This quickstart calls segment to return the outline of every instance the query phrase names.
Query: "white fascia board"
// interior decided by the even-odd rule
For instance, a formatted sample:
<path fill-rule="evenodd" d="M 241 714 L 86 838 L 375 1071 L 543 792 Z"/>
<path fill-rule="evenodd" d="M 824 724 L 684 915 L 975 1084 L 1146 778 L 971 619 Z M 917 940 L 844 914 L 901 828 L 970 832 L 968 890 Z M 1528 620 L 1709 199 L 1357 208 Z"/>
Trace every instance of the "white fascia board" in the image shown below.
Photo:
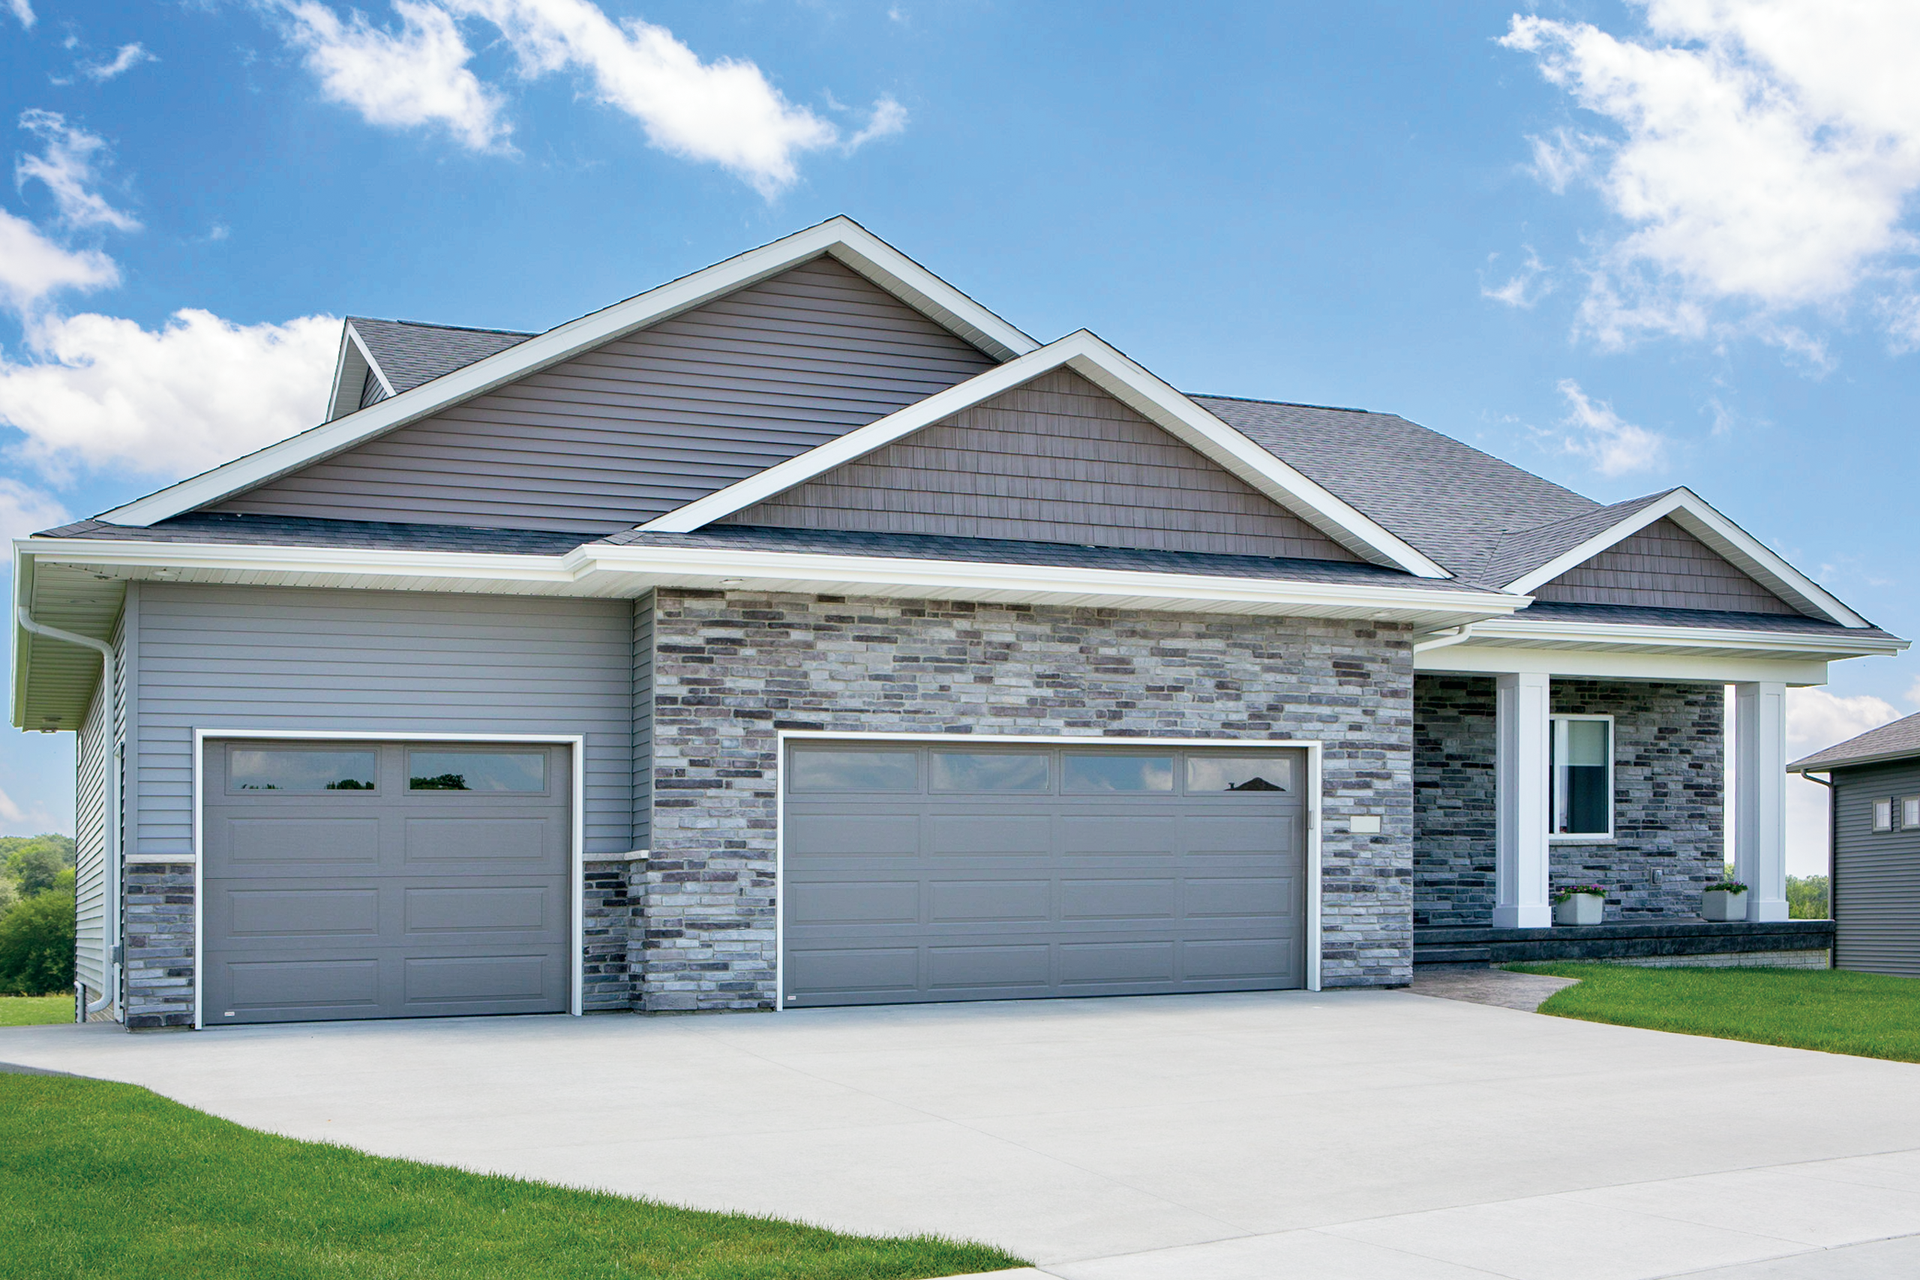
<path fill-rule="evenodd" d="M 12 561 L 13 607 L 8 613 L 12 621 L 11 671 L 11 724 L 23 729 L 28 675 L 31 664 L 31 650 L 34 638 L 19 621 L 19 609 L 31 606 L 34 574 L 34 557 L 24 552 L 19 539 L 14 541 Z"/>
<path fill-rule="evenodd" d="M 31 539 L 16 545 L 18 553 L 53 562 L 107 569 L 302 573 L 324 578 L 440 580 L 465 584 L 542 585 L 564 590 L 603 576 L 630 579 L 640 591 L 651 579 L 713 580 L 733 578 L 796 583 L 820 581 L 893 588 L 987 590 L 1014 595 L 1072 593 L 1179 601 L 1300 605 L 1347 611 L 1362 618 L 1389 611 L 1441 612 L 1463 622 L 1509 614 L 1528 601 L 1500 593 L 1417 586 L 1378 586 L 1085 568 L 709 548 L 585 545 L 558 557 L 429 551 L 241 546 L 72 539 Z"/>
<path fill-rule="evenodd" d="M 996 358 L 1010 358 L 1034 349 L 1038 343 L 845 217 L 838 217 L 563 325 L 420 386 L 102 514 L 100 520 L 141 527 L 218 502 L 426 416 L 829 253 L 887 288 L 888 282 L 931 305 Z"/>
<path fill-rule="evenodd" d="M 1565 679 L 1605 679 L 1652 682 L 1725 683 L 1748 681 L 1776 681 L 1797 687 L 1827 684 L 1828 662 L 1817 657 L 1696 653 L 1659 653 L 1480 647 L 1465 644 L 1413 655 L 1416 673 L 1486 675 L 1530 673 Z"/>
<path fill-rule="evenodd" d="M 348 381 L 347 374 L 350 354 L 356 354 L 365 359 L 364 347 L 353 340 L 351 321 L 344 321 L 339 346 L 336 355 L 335 369 L 328 400 L 325 418 L 330 421 L 342 416 L 341 403 L 344 388 Z"/>
<path fill-rule="evenodd" d="M 1507 591 L 1526 595 L 1662 518 L 1671 518 L 1735 565 L 1793 603 L 1850 628 L 1869 627 L 1870 623 L 1684 486 L 1505 586 Z"/>
<path fill-rule="evenodd" d="M 1860 656 L 1892 656 L 1907 649 L 1910 642 L 1897 638 L 1836 633 L 1823 635 L 1750 629 L 1540 621 L 1512 617 L 1494 619 L 1473 626 L 1471 636 L 1463 647 L 1537 644 L 1545 646 L 1630 646 L 1643 649 L 1714 649 L 1746 653 L 1764 652 L 1784 655 L 1820 655 L 1833 658 Z"/>
<path fill-rule="evenodd" d="M 1362 557 L 1426 578 L 1445 579 L 1452 575 L 1412 546 L 1178 392 L 1090 332 L 1083 329 L 666 514 L 641 527 L 655 532 L 692 532 L 1028 382 L 1056 368 L 1069 367 Z"/>

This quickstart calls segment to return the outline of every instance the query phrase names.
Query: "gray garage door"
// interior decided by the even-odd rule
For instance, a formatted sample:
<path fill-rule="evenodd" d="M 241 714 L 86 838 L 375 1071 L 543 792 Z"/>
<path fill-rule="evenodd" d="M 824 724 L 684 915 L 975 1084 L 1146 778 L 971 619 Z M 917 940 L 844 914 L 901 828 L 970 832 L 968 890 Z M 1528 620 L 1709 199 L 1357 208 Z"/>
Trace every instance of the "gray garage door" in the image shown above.
<path fill-rule="evenodd" d="M 565 746 L 214 741 L 206 746 L 203 780 L 203 1024 L 567 1011 L 570 986 L 570 752 Z"/>
<path fill-rule="evenodd" d="M 816 1005 L 1272 989 L 1304 986 L 1304 759 L 1296 750 L 1003 747 L 821 742 L 790 746 L 783 832 L 783 982 L 788 1003 Z"/>

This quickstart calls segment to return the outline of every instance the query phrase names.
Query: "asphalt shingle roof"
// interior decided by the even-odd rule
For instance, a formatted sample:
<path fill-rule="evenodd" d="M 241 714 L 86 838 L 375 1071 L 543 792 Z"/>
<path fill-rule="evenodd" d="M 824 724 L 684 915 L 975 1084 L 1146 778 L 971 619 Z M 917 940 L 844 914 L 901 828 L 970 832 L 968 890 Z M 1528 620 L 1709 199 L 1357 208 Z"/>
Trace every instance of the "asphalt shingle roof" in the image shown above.
<path fill-rule="evenodd" d="M 1815 753 L 1789 765 L 1789 772 L 1824 771 L 1833 767 L 1920 756 L 1920 713 L 1916 713 Z"/>
<path fill-rule="evenodd" d="M 36 537 L 206 544 L 442 551 L 537 555 L 560 555 L 592 539 L 588 535 L 560 532 L 199 512 L 177 517 L 147 527 L 120 525 L 89 519 L 37 533 Z"/>
<path fill-rule="evenodd" d="M 526 332 L 466 328 L 353 316 L 348 319 L 398 395 L 403 392 L 516 345 L 535 335 Z"/>

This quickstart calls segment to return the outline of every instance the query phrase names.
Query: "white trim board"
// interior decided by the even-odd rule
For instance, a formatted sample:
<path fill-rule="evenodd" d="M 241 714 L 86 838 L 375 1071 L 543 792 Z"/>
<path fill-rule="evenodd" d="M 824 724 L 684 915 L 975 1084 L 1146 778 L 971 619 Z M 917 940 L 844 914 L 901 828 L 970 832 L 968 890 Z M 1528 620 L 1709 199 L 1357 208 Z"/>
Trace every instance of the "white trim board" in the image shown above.
<path fill-rule="evenodd" d="M 692 532 L 1062 367 L 1068 367 L 1367 561 L 1388 565 L 1424 578 L 1451 578 L 1450 573 L 1408 543 L 1177 391 L 1089 331 L 1080 330 L 657 518 L 641 528 L 659 532 Z"/>
<path fill-rule="evenodd" d="M 115 523 L 144 526 L 219 502 L 416 420 L 827 254 L 1001 361 L 1026 354 L 1040 344 L 847 217 L 840 216 L 560 326 L 441 377 L 104 513 L 100 518 Z"/>
<path fill-rule="evenodd" d="M 787 788 L 787 744 L 792 741 L 831 741 L 971 744 L 977 746 L 1042 745 L 1054 748 L 1104 746 L 1119 749 L 1133 747 L 1299 750 L 1306 752 L 1305 939 L 1305 990 L 1322 990 L 1323 923 L 1321 847 L 1324 744 L 1318 740 L 1214 737 L 1121 737 L 1080 733 L 1046 734 L 967 734 L 883 731 L 779 730 L 776 734 L 775 919 L 775 1010 L 786 1009 L 784 974 L 784 846 Z"/>
<path fill-rule="evenodd" d="M 326 730 L 195 727 L 192 731 L 192 858 L 194 871 L 193 958 L 193 1029 L 203 1030 L 204 875 L 203 768 L 205 743 L 220 740 L 281 740 L 306 741 L 532 743 L 569 746 L 571 764 L 569 856 L 571 954 L 569 1012 L 574 1017 L 583 1015 L 584 947 L 584 867 L 585 735 L 419 732 L 354 733 Z"/>
<path fill-rule="evenodd" d="M 1662 518 L 1670 518 L 1735 566 L 1795 606 L 1851 628 L 1868 628 L 1871 624 L 1687 488 L 1678 488 L 1568 551 L 1507 584 L 1505 591 L 1525 595 L 1589 560 Z"/>

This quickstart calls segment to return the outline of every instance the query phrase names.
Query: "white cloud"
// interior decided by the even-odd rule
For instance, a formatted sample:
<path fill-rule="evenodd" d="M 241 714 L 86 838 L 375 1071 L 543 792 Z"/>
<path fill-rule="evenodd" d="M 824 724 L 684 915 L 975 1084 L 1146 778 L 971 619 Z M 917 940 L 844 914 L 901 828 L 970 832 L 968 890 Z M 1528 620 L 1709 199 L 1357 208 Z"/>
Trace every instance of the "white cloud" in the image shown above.
<path fill-rule="evenodd" d="M 1602 475 L 1612 477 L 1658 469 L 1665 464 L 1667 440 L 1664 436 L 1623 420 L 1607 402 L 1596 401 L 1587 396 L 1576 381 L 1569 379 L 1560 381 L 1558 388 L 1568 402 L 1569 413 L 1560 425 L 1577 430 L 1582 434 L 1566 438 L 1563 446 L 1566 452 L 1587 458 Z"/>
<path fill-rule="evenodd" d="M 157 57 L 147 50 L 139 43 L 130 43 L 120 47 L 112 60 L 100 63 L 81 64 L 77 69 L 84 75 L 98 83 L 110 80 L 147 61 L 158 61 Z"/>
<path fill-rule="evenodd" d="M 68 125 L 60 113 L 31 108 L 20 116 L 20 126 L 45 140 L 44 154 L 23 156 L 16 165 L 16 180 L 20 185 L 36 180 L 44 184 L 55 199 L 62 221 L 73 227 L 105 226 L 124 231 L 139 230 L 139 221 L 110 205 L 97 191 L 89 189 L 96 179 L 94 157 L 106 148 L 102 138 L 83 129 Z"/>
<path fill-rule="evenodd" d="M 9 9 L 25 29 L 30 29 L 35 25 L 36 17 L 29 0 L 9 0 Z"/>
<path fill-rule="evenodd" d="M 64 506 L 52 495 L 30 487 L 14 479 L 0 476 L 0 544 L 48 528 L 67 523 L 70 518 Z"/>
<path fill-rule="evenodd" d="M 618 25 L 589 0 L 444 0 L 451 11 L 485 20 L 498 27 L 517 55 L 522 73 L 530 77 L 570 69 L 589 75 L 602 102 L 624 112 L 640 123 L 650 144 L 673 155 L 719 164 L 769 197 L 797 180 L 796 158 L 803 152 L 833 145 L 839 140 L 836 128 L 806 108 L 789 102 L 753 62 L 723 57 L 707 63 L 666 28 L 631 17 Z M 881 107 L 876 107 L 875 124 L 882 123 Z"/>
<path fill-rule="evenodd" d="M 119 269 L 105 254 L 92 250 L 71 251 L 52 242 L 28 222 L 0 208 L 0 303 L 17 313 L 29 313 L 47 296 L 63 289 L 89 290 L 117 283 Z"/>
<path fill-rule="evenodd" d="M 874 140 L 903 132 L 908 121 L 908 114 L 903 106 L 890 96 L 884 96 L 876 101 L 868 124 L 856 133 L 846 144 L 846 151 L 851 152 Z"/>
<path fill-rule="evenodd" d="M 310 427 L 320 420 L 339 338 L 338 319 L 312 315 L 280 324 L 239 325 L 200 310 L 181 310 L 162 329 L 148 330 L 130 320 L 92 314 L 41 319 L 28 327 L 34 359 L 18 363 L 0 357 L 0 420 L 24 433 L 21 457 L 60 483 L 82 468 L 112 468 L 169 478 L 194 473 Z"/>
<path fill-rule="evenodd" d="M 1844 741 L 1899 718 L 1901 713 L 1883 699 L 1872 695 L 1842 696 L 1814 687 L 1788 689 L 1787 694 L 1787 742 L 1789 755 L 1796 759 Z"/>
<path fill-rule="evenodd" d="M 26 815 L 19 806 L 4 790 L 0 790 L 0 819 L 15 823 L 23 821 Z M 23 3 L 25 0 L 16 0 L 16 3 Z"/>
<path fill-rule="evenodd" d="M 1628 229 L 1602 246 L 1582 322 L 1604 345 L 1621 346 L 1646 333 L 1703 336 L 1715 309 L 1726 305 L 1748 319 L 1802 306 L 1841 303 L 1864 284 L 1880 281 L 1890 262 L 1915 246 L 1901 219 L 1920 181 L 1920 78 L 1911 71 L 1920 54 L 1920 7 L 1907 0 L 1643 0 L 1649 37 L 1626 41 L 1590 25 L 1516 14 L 1502 44 L 1534 55 L 1544 76 L 1616 127 L 1610 147 L 1571 131 L 1533 141 L 1535 171 L 1555 190 L 1586 175 Z"/>
<path fill-rule="evenodd" d="M 1546 274 L 1546 268 L 1531 246 L 1525 246 L 1526 257 L 1519 271 L 1504 284 L 1494 287 L 1483 284 L 1481 290 L 1482 297 L 1518 308 L 1529 309 L 1553 289 L 1553 282 Z"/>
<path fill-rule="evenodd" d="M 317 75 L 325 96 L 351 107 L 372 123 L 399 128 L 439 123 L 467 148 L 484 151 L 503 147 L 511 127 L 500 118 L 501 101 L 466 66 L 472 55 L 450 14 L 431 4 L 395 0 L 394 8 L 404 25 L 398 34 L 372 26 L 358 11 L 344 24 L 330 8 L 313 0 L 284 5 L 291 22 L 290 39 L 306 52 L 307 66 Z"/>

